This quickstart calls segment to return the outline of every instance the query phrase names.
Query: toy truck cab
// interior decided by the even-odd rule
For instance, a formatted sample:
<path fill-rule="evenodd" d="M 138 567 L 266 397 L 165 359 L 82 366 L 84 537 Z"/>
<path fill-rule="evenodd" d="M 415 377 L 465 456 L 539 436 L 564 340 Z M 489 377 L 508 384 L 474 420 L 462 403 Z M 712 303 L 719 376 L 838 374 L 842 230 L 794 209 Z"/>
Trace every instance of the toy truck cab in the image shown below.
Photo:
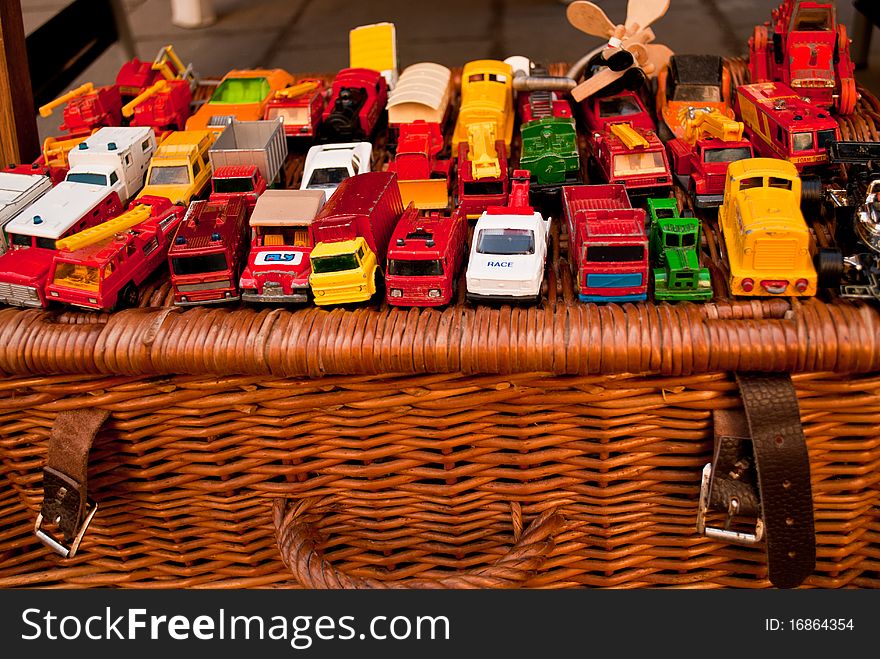
<path fill-rule="evenodd" d="M 858 98 L 853 75 L 854 65 L 849 54 L 849 40 L 845 26 L 837 22 L 836 9 L 833 2 L 810 0 L 784 0 L 781 5 L 772 11 L 772 21 L 756 27 L 749 41 L 749 61 L 750 77 L 753 82 L 777 81 L 785 83 L 816 107 L 835 110 L 842 115 L 851 114 Z"/>
<path fill-rule="evenodd" d="M 375 293 L 384 274 L 388 244 L 396 224 L 404 211 L 395 174 L 387 172 L 372 172 L 346 179 L 317 215 L 312 225 L 316 244 L 310 255 L 311 273 L 309 281 L 317 305 L 342 304 L 369 300 Z"/>
<path fill-rule="evenodd" d="M 305 159 L 300 190 L 324 190 L 329 199 L 342 182 L 351 177 L 369 172 L 371 167 L 372 147 L 371 142 L 355 142 L 351 143 L 316 145 L 310 148 Z"/>
<path fill-rule="evenodd" d="M 495 60 L 478 60 L 469 62 L 463 68 L 461 79 L 461 98 L 459 112 L 452 139 L 453 153 L 457 152 L 458 145 L 468 140 L 468 125 L 480 122 L 491 122 L 495 124 L 495 133 L 498 139 L 504 140 L 505 148 L 509 150 L 514 128 L 515 116 L 513 105 L 513 70 L 510 64 Z"/>
<path fill-rule="evenodd" d="M 8 250 L 7 234 L 5 230 L 6 224 L 14 217 L 23 211 L 51 188 L 52 184 L 48 176 L 32 174 L 21 174 L 0 172 L 0 256 Z"/>
<path fill-rule="evenodd" d="M 271 100 L 267 103 L 263 118 L 267 120 L 282 120 L 284 133 L 287 138 L 312 138 L 316 137 L 326 100 L 327 90 L 325 82 L 321 79 L 315 78 L 301 78 L 292 86 L 276 91 Z"/>
<path fill-rule="evenodd" d="M 563 187 L 563 208 L 569 232 L 569 257 L 575 272 L 579 298 L 583 301 L 600 302 L 645 300 L 647 295 L 648 259 L 648 240 L 645 230 L 645 211 L 632 207 L 625 187 L 619 184 L 569 186 Z"/>
<path fill-rule="evenodd" d="M 47 300 L 90 309 L 111 311 L 122 306 L 133 306 L 138 302 L 138 286 L 166 259 L 171 240 L 185 212 L 183 208 L 162 197 L 143 197 L 132 203 L 127 212 L 96 226 L 58 241 L 58 250 L 55 254 L 46 290 Z"/>
<path fill-rule="evenodd" d="M 701 228 L 699 219 L 692 216 L 684 217 L 679 216 L 677 200 L 668 198 L 658 199 L 647 199 L 650 251 L 653 263 L 654 296 L 656 300 L 707 300 L 712 298 L 711 278 L 708 269 L 700 266 L 700 240 Z"/>
<path fill-rule="evenodd" d="M 268 188 L 268 184 L 256 166 L 224 166 L 214 170 L 211 180 L 211 192 L 209 196 L 209 201 L 216 202 L 222 202 L 227 201 L 234 196 L 239 196 L 243 198 L 249 211 L 253 209 L 258 199 Z"/>
<path fill-rule="evenodd" d="M 610 124 L 627 123 L 637 129 L 656 131 L 656 125 L 640 96 L 636 93 L 631 91 L 624 91 L 611 96 L 601 97 L 594 95 L 586 98 L 580 105 L 586 128 L 591 133 L 605 131 Z"/>
<path fill-rule="evenodd" d="M 227 202 L 220 203 L 201 200 L 192 203 L 178 229 L 168 255 L 174 299 L 174 303 L 180 306 L 221 303 L 240 299 L 238 284 L 244 264 L 247 241 L 246 208 L 243 198 L 234 197 Z"/>
<path fill-rule="evenodd" d="M 386 279 L 386 299 L 389 304 L 397 306 L 439 306 L 449 304 L 454 298 L 458 274 L 463 261 L 467 243 L 467 220 L 460 208 L 449 217 L 444 217 L 437 213 L 433 213 L 426 217 L 419 217 L 415 208 L 409 208 L 400 219 L 389 243 Z"/>
<path fill-rule="evenodd" d="M 630 194 L 651 195 L 668 193 L 672 185 L 672 176 L 664 145 L 653 131 L 638 129 L 627 123 L 614 123 L 608 125 L 606 131 L 594 133 L 589 143 L 591 148 L 594 167 L 602 181 L 625 185 Z"/>
<path fill-rule="evenodd" d="M 827 143 L 840 139 L 840 131 L 837 121 L 825 110 L 803 100 L 786 84 L 774 82 L 766 82 L 742 85 L 737 88 L 737 110 L 745 126 L 745 131 L 759 157 L 778 158 L 790 161 L 801 171 L 805 168 L 826 165 L 828 161 Z"/>
<path fill-rule="evenodd" d="M 732 163 L 729 167 L 723 202 L 719 210 L 719 223 L 730 267 L 729 287 L 731 295 L 764 296 L 813 296 L 817 289 L 817 274 L 812 261 L 813 242 L 800 209 L 801 183 L 794 165 L 785 161 L 766 158 L 755 158 Z"/>
<path fill-rule="evenodd" d="M 513 177 L 514 187 L 510 196 L 510 205 L 506 207 L 491 207 L 482 213 L 475 226 L 466 274 L 467 298 L 475 302 L 539 302 L 541 297 L 551 224 L 550 218 L 545 219 L 528 204 L 529 184 L 529 173 L 524 170 L 516 170 Z"/>
<path fill-rule="evenodd" d="M 140 196 L 160 196 L 168 198 L 172 203 L 185 205 L 204 191 L 211 178 L 211 169 L 208 157 L 208 152 L 215 139 L 211 131 L 204 130 L 174 131 L 162 141 L 151 161 L 146 183 Z"/>
<path fill-rule="evenodd" d="M 308 301 L 310 266 L 310 254 L 314 245 L 312 221 L 326 200 L 324 190 L 269 190 L 258 200 L 249 221 L 252 232 L 250 251 L 247 264 L 239 280 L 243 301 L 252 302 L 299 303 Z"/>
<path fill-rule="evenodd" d="M 473 123 L 468 126 L 468 139 L 458 145 L 458 169 L 455 206 L 463 211 L 468 219 L 476 219 L 488 208 L 494 206 L 505 206 L 508 200 L 509 188 L 507 153 L 503 140 L 495 139 L 495 125 L 490 122 Z"/>

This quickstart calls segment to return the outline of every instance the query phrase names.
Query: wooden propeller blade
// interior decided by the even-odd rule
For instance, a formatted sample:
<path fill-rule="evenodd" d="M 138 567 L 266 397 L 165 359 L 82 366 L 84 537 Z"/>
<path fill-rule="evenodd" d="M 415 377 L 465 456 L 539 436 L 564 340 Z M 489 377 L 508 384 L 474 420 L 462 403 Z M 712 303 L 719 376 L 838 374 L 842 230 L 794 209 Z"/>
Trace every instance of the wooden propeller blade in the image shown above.
<path fill-rule="evenodd" d="M 607 39 L 613 35 L 616 26 L 608 18 L 602 9 L 593 3 L 583 0 L 578 0 L 568 5 L 566 13 L 568 20 L 572 26 L 588 34 Z"/>
<path fill-rule="evenodd" d="M 576 86 L 571 92 L 572 96 L 577 102 L 581 102 L 617 80 L 622 76 L 625 71 L 617 72 L 607 68 L 604 68 L 595 74 Z"/>
<path fill-rule="evenodd" d="M 665 14 L 669 8 L 670 0 L 629 0 L 627 10 L 627 15 L 625 23 L 628 32 L 632 31 L 631 26 L 638 26 L 638 30 L 646 28 Z"/>
<path fill-rule="evenodd" d="M 647 44 L 640 47 L 646 49 L 647 58 L 647 62 L 643 64 L 640 59 L 639 61 L 650 76 L 657 76 L 662 69 L 668 64 L 671 57 L 674 53 L 670 48 L 662 44 Z M 653 70 L 649 72 L 649 66 L 653 66 Z"/>

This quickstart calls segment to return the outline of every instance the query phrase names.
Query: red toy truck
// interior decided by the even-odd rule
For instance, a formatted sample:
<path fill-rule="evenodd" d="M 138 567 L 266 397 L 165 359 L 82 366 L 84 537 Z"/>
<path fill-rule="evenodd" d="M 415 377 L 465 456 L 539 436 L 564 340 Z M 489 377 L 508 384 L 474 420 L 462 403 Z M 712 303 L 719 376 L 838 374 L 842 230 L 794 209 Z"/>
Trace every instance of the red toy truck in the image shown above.
<path fill-rule="evenodd" d="M 605 131 L 610 124 L 627 123 L 638 129 L 656 131 L 656 124 L 647 110 L 640 96 L 634 92 L 625 91 L 612 96 L 601 98 L 597 96 L 591 96 L 580 103 L 585 125 L 590 133 Z"/>
<path fill-rule="evenodd" d="M 442 151 L 444 142 L 439 124 L 417 121 L 413 123 L 400 125 L 396 157 L 389 165 L 387 171 L 396 173 L 404 205 L 414 204 L 416 208 L 421 210 L 444 209 L 449 206 L 449 183 L 451 160 L 438 158 L 438 154 Z"/>
<path fill-rule="evenodd" d="M 415 307 L 447 305 L 454 300 L 458 277 L 467 247 L 467 218 L 459 208 L 448 218 L 435 213 L 421 218 L 411 206 L 400 219 L 391 238 L 387 254 L 386 299 L 390 305 Z"/>
<path fill-rule="evenodd" d="M 594 132 L 588 142 L 591 153 L 591 171 L 601 180 L 606 182 L 625 185 L 630 193 L 654 196 L 667 196 L 672 186 L 672 176 L 664 146 L 654 131 L 637 128 L 627 123 L 613 123 L 607 125 L 606 130 Z"/>
<path fill-rule="evenodd" d="M 101 127 L 122 126 L 122 101 L 118 88 L 113 85 L 95 88 L 92 83 L 85 83 L 39 108 L 40 115 L 45 118 L 50 116 L 56 107 L 64 105 L 62 122 L 58 128 L 70 136 L 84 136 Z"/>
<path fill-rule="evenodd" d="M 617 184 L 599 185 L 563 186 L 563 209 L 569 232 L 569 257 L 575 272 L 579 296 L 582 301 L 601 302 L 646 300 L 648 275 L 648 237 L 645 230 L 645 211 L 631 206 L 625 187 Z"/>
<path fill-rule="evenodd" d="M 750 79 L 754 82 L 777 81 L 785 83 L 815 106 L 826 109 L 833 109 L 843 115 L 852 114 L 858 98 L 853 74 L 854 65 L 850 57 L 848 36 L 844 25 L 836 22 L 835 2 L 808 0 L 784 0 L 780 6 L 772 11 L 772 21 L 756 27 L 749 41 L 749 59 Z"/>
<path fill-rule="evenodd" d="M 456 193 L 455 207 L 463 211 L 468 219 L 477 219 L 488 207 L 502 207 L 507 205 L 510 187 L 507 152 L 503 139 L 495 139 L 495 125 L 489 121 L 468 125 L 468 140 L 460 143 L 458 149 Z"/>
<path fill-rule="evenodd" d="M 312 78 L 301 78 L 293 85 L 276 92 L 267 105 L 263 119 L 270 120 L 282 119 L 286 138 L 315 138 L 326 102 L 327 89 L 324 80 Z"/>
<path fill-rule="evenodd" d="M 247 242 L 246 209 L 244 201 L 241 197 L 233 197 L 227 202 L 218 203 L 201 200 L 192 202 L 176 234 L 168 255 L 175 304 L 182 306 L 228 302 L 239 299 L 239 278 L 244 265 Z"/>
<path fill-rule="evenodd" d="M 380 279 L 384 276 L 388 244 L 394 228 L 404 211 L 395 174 L 387 172 L 369 172 L 343 181 L 316 217 L 312 225 L 316 244 L 310 255 L 312 272 L 309 281 L 317 305 L 341 304 L 367 301 L 376 293 Z"/>
<path fill-rule="evenodd" d="M 269 190 L 259 198 L 249 221 L 252 232 L 251 245 L 247 264 L 240 278 L 241 298 L 248 302 L 298 303 L 307 301 L 309 292 L 310 261 L 309 256 L 314 245 L 314 239 L 311 226 L 314 218 L 326 200 L 325 190 Z"/>
<path fill-rule="evenodd" d="M 132 203 L 127 212 L 102 224 L 59 241 L 46 290 L 47 300 L 85 308 L 109 311 L 122 307 L 136 305 L 138 300 L 138 288 L 149 275 L 165 261 L 172 238 L 185 212 L 184 206 L 174 205 L 165 197 L 144 196 Z"/>
<path fill-rule="evenodd" d="M 361 68 L 347 68 L 339 71 L 332 84 L 330 99 L 323 111 L 319 133 L 324 141 L 343 142 L 369 140 L 375 131 L 386 106 L 388 94 L 387 80 L 377 71 Z"/>
<path fill-rule="evenodd" d="M 841 139 L 837 121 L 824 109 L 803 100 L 789 87 L 783 83 L 766 82 L 739 86 L 737 90 L 737 112 L 745 126 L 745 132 L 758 156 L 778 158 L 791 161 L 800 172 L 806 167 L 820 166 L 829 163 L 827 143 Z"/>

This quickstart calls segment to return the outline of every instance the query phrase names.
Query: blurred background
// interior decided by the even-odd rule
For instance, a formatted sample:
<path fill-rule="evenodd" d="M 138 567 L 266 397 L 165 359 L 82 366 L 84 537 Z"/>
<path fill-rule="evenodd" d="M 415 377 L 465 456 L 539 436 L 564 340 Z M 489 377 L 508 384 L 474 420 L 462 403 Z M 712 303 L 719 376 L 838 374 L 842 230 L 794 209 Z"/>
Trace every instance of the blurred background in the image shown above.
<path fill-rule="evenodd" d="M 140 58 L 151 60 L 162 45 L 172 43 L 184 62 L 192 62 L 199 75 L 217 77 L 234 68 L 281 67 L 293 73 L 334 71 L 348 65 L 348 31 L 355 26 L 387 20 L 396 23 L 401 68 L 418 61 L 433 61 L 453 67 L 478 58 L 500 58 L 519 53 L 539 62 L 573 61 L 600 43 L 570 26 L 565 17 L 566 2 L 558 0 L 443 0 L 439 2 L 417 2 L 413 0 L 204 0 L 195 15 L 172 14 L 172 0 L 117 0 L 128 27 L 128 45 Z M 715 53 L 727 56 L 747 54 L 747 42 L 755 26 L 769 20 L 771 11 L 782 0 L 673 0 L 667 15 L 652 26 L 659 41 L 680 53 Z M 111 83 L 126 57 L 126 45 L 117 42 L 101 54 L 75 82 Z M 20 0 L 26 32 L 31 33 L 69 4 L 63 0 Z M 874 38 L 867 53 L 867 65 L 856 76 L 875 91 L 880 91 L 880 38 Z M 597 0 L 613 21 L 623 22 L 626 11 L 626 0 Z M 853 31 L 855 11 L 850 0 L 837 0 L 838 18 Z M 53 134 L 59 120 L 55 116 L 39 120 L 40 137 Z M 208 25 L 188 29 L 173 24 L 183 18 Z"/>

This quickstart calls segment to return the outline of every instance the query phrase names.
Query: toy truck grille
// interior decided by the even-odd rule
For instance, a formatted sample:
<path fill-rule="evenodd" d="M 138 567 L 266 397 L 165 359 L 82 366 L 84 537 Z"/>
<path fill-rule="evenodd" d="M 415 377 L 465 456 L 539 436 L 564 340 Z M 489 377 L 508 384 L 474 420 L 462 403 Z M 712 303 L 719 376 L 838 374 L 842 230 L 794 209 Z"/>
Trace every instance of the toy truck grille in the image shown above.
<path fill-rule="evenodd" d="M 758 269 L 767 271 L 794 270 L 797 262 L 796 255 L 798 249 L 796 240 L 758 239 L 755 244 L 754 266 Z"/>
<path fill-rule="evenodd" d="M 14 306 L 31 307 L 41 308 L 42 304 L 36 287 L 0 282 L 0 302 Z"/>

